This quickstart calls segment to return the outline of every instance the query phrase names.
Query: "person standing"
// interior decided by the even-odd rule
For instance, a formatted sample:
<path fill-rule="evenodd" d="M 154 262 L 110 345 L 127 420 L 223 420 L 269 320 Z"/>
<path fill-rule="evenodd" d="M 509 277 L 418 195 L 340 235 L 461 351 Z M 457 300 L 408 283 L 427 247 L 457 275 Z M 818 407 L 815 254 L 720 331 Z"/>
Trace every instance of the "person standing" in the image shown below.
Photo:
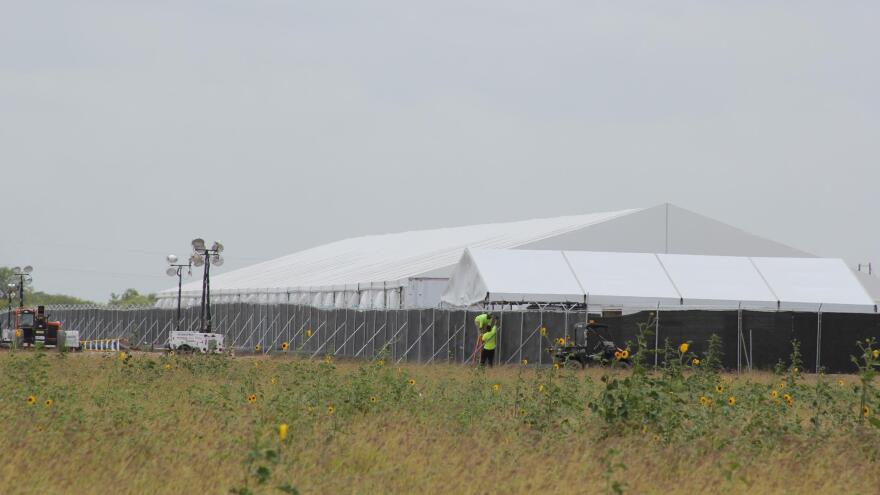
<path fill-rule="evenodd" d="M 497 344 L 497 335 L 498 331 L 497 322 L 493 314 L 492 316 L 487 316 L 486 323 L 482 330 L 487 330 L 481 335 L 482 345 L 482 349 L 480 363 L 481 366 L 487 365 L 490 367 L 494 367 L 494 357 Z"/>

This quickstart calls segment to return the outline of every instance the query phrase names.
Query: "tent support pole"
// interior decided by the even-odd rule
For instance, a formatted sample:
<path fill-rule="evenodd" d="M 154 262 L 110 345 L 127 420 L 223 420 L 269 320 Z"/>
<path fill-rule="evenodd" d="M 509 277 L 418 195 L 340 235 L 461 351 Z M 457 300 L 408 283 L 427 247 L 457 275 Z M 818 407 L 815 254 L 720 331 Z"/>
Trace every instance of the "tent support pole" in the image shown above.
<path fill-rule="evenodd" d="M 737 373 L 741 373 L 742 369 L 741 357 L 742 351 L 742 346 L 744 341 L 742 331 L 742 315 L 741 302 L 738 307 L 737 314 Z"/>
<path fill-rule="evenodd" d="M 819 308 L 817 312 L 817 334 L 816 353 L 816 357 L 815 372 L 818 374 L 820 370 L 820 363 L 821 341 L 822 319 L 822 305 L 821 302 Z"/>
<path fill-rule="evenodd" d="M 659 353 L 659 331 L 660 309 L 660 305 L 658 302 L 657 309 L 655 315 L 655 336 L 654 359 L 654 368 L 658 367 Z"/>

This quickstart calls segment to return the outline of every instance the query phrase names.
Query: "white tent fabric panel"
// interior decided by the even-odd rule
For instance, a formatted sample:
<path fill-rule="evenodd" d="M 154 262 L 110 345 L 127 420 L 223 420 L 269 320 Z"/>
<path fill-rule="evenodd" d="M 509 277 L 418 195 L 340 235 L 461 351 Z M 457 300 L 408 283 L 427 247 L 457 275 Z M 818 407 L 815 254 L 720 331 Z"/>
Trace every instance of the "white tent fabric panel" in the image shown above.
<path fill-rule="evenodd" d="M 564 302 L 582 302 L 585 298 L 583 292 L 561 252 L 556 251 L 502 250 L 491 250 L 467 249 L 463 255 L 443 297 L 449 296 L 448 303 L 460 306 L 467 306 L 484 300 L 488 294 L 495 301 Z"/>
<path fill-rule="evenodd" d="M 588 303 L 611 304 L 625 300 L 630 303 L 651 305 L 662 304 L 678 304 L 681 297 L 658 261 L 655 254 L 645 253 L 631 253 L 564 251 L 564 255 L 568 261 L 573 272 L 586 293 Z"/>
<path fill-rule="evenodd" d="M 771 258 L 755 257 L 752 261 L 765 279 L 783 305 L 790 303 L 792 309 L 798 309 L 811 304 L 814 309 L 820 305 L 824 311 L 833 311 L 840 305 L 860 305 L 871 307 L 876 304 L 849 268 L 839 259 L 815 258 Z"/>
<path fill-rule="evenodd" d="M 458 306 L 497 302 L 582 302 L 604 305 L 677 307 L 724 309 L 774 309 L 815 311 L 822 307 L 824 311 L 857 312 L 877 312 L 874 302 L 844 263 L 838 259 L 796 258 L 750 258 L 746 257 L 555 251 L 497 250 L 467 250 L 452 275 L 442 302 Z"/>
<path fill-rule="evenodd" d="M 674 283 L 685 303 L 707 304 L 712 306 L 731 304 L 735 307 L 742 303 L 770 308 L 777 306 L 777 299 L 748 257 L 657 254 L 658 258 Z"/>

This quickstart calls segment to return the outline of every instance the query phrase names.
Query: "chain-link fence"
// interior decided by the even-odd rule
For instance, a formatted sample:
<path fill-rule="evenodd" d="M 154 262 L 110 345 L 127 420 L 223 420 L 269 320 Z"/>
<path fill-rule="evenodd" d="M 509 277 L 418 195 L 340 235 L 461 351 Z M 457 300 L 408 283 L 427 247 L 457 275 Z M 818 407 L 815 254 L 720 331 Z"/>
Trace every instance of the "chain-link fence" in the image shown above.
<path fill-rule="evenodd" d="M 667 341 L 675 348 L 680 342 L 691 341 L 693 352 L 704 353 L 710 336 L 715 333 L 722 338 L 725 367 L 729 369 L 769 369 L 780 360 L 786 360 L 791 350 L 791 340 L 800 341 L 805 370 L 852 371 L 850 356 L 857 353 L 856 341 L 880 336 L 880 314 L 809 313 L 773 311 L 684 309 L 666 310 L 658 308 L 605 317 L 579 309 L 549 308 L 524 310 L 496 309 L 500 324 L 496 360 L 501 364 L 527 361 L 531 364 L 546 365 L 552 362 L 546 348 L 559 337 L 570 336 L 582 343 L 583 335 L 574 335 L 573 324 L 591 319 L 609 325 L 603 336 L 620 346 L 635 342 L 640 324 L 651 322 L 650 348 L 663 348 Z M 225 335 L 227 347 L 245 351 L 278 352 L 283 343 L 288 343 L 290 351 L 309 356 L 331 355 L 356 358 L 373 358 L 381 354 L 393 362 L 446 363 L 465 363 L 472 358 L 477 336 L 473 318 L 480 312 L 457 309 L 367 310 L 343 309 L 321 309 L 304 305 L 231 303 L 212 305 L 214 331 Z M 176 311 L 151 307 L 112 308 L 97 306 L 54 306 L 46 308 L 51 318 L 61 321 L 64 329 L 78 330 L 82 340 L 123 338 L 132 346 L 144 349 L 161 349 L 167 345 L 169 332 L 174 329 L 198 330 L 199 324 L 199 307 L 183 308 L 180 321 L 176 322 Z M 7 328 L 7 312 L 1 312 L 0 326 Z"/>

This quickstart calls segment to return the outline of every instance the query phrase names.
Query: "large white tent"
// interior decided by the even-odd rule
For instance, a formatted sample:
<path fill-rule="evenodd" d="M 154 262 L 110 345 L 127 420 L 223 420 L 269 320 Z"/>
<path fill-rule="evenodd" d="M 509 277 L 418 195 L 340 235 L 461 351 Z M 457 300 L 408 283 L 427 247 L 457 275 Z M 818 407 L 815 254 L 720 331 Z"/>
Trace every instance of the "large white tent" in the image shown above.
<path fill-rule="evenodd" d="M 842 260 L 825 258 L 742 257 L 697 255 L 560 251 L 467 249 L 457 266 L 442 297 L 444 303 L 455 306 L 470 306 L 482 303 L 580 303 L 596 307 L 696 309 L 755 309 L 868 313 L 877 311 L 875 302 Z"/>
<path fill-rule="evenodd" d="M 278 303 L 287 302 L 322 307 L 353 308 L 395 308 L 434 307 L 439 303 L 450 274 L 466 248 L 587 250 L 625 252 L 755 256 L 811 256 L 807 253 L 751 234 L 726 224 L 669 204 L 662 204 L 654 207 L 502 223 L 476 225 L 351 238 L 312 248 L 279 258 L 228 272 L 212 270 L 211 287 L 214 302 Z M 183 285 L 184 305 L 198 304 L 201 291 L 200 281 Z M 159 307 L 173 307 L 176 303 L 177 287 L 159 293 Z"/>

